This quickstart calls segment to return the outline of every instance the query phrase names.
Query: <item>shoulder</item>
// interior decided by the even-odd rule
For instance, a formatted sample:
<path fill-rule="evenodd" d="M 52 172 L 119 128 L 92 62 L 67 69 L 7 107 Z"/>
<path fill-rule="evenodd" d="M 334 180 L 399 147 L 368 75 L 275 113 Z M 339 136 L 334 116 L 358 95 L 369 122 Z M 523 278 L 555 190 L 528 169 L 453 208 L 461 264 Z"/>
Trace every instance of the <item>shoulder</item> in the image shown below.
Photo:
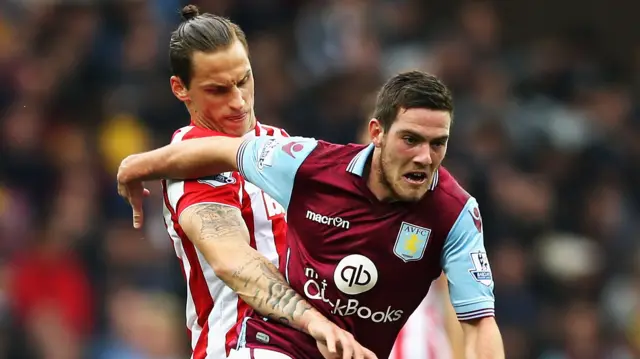
<path fill-rule="evenodd" d="M 357 155 L 367 147 L 366 145 L 354 144 L 349 144 L 345 145 L 332 143 L 320 140 L 318 140 L 314 150 L 308 157 L 313 160 L 309 162 L 322 167 L 342 167 L 346 168 Z"/>
<path fill-rule="evenodd" d="M 188 207 L 198 204 L 212 203 L 241 208 L 244 182 L 237 172 L 229 172 L 196 179 L 182 180 L 167 180 L 165 186 L 166 193 L 165 202 L 173 208 L 178 216 Z"/>
<path fill-rule="evenodd" d="M 437 184 L 432 194 L 432 200 L 429 205 L 434 206 L 438 209 L 440 216 L 444 222 L 449 223 L 452 227 L 455 222 L 465 207 L 473 198 L 458 182 L 450 172 L 445 168 L 441 166 L 438 171 L 437 180 Z"/>
<path fill-rule="evenodd" d="M 449 206 L 463 208 L 472 196 L 463 188 L 455 178 L 445 167 L 441 166 L 438 171 L 437 181 L 437 185 L 434 191 L 434 194 L 440 203 L 445 203 Z"/>

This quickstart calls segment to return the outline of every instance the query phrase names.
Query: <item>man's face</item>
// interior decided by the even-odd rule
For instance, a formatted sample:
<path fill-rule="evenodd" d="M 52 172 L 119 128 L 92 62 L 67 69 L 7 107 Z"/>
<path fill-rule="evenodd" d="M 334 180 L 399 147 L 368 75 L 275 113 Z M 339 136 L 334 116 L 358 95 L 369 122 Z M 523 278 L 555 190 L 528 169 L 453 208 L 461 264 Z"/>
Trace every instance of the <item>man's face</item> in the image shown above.
<path fill-rule="evenodd" d="M 420 108 L 408 109 L 400 109 L 396 120 L 392 125 L 387 133 L 380 133 L 377 143 L 380 149 L 378 181 L 386 188 L 392 199 L 403 201 L 418 201 L 425 195 L 446 153 L 451 121 L 451 114 L 446 111 L 437 111 Z"/>
<path fill-rule="evenodd" d="M 194 52 L 192 56 L 192 78 L 189 88 L 183 87 L 180 79 L 174 76 L 171 80 L 173 93 L 181 100 L 186 103 L 195 121 L 199 124 L 218 131 L 232 135 L 241 136 L 248 132 L 255 124 L 254 103 L 254 82 L 250 63 L 247 52 L 241 42 L 235 41 L 232 45 L 225 49 L 209 53 L 201 52 Z"/>

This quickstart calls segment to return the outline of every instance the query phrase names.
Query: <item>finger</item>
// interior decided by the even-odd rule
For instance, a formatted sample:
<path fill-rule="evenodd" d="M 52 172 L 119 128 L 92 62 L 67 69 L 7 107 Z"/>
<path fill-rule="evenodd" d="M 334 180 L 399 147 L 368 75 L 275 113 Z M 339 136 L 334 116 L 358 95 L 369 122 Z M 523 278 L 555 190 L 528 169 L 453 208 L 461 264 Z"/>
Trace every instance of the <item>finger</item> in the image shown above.
<path fill-rule="evenodd" d="M 364 359 L 377 359 L 377 357 L 375 353 L 374 353 L 370 350 L 362 346 L 364 354 Z"/>
<path fill-rule="evenodd" d="M 133 226 L 135 229 L 139 229 L 142 227 L 143 223 L 143 215 L 142 210 L 134 210 L 133 217 Z"/>
<path fill-rule="evenodd" d="M 341 331 L 338 336 L 338 340 L 340 344 L 342 351 L 342 358 L 345 359 L 352 359 L 353 355 L 353 350 L 351 340 L 347 334 L 343 331 Z"/>
<path fill-rule="evenodd" d="M 362 346 L 356 341 L 352 337 L 352 341 L 353 355 L 352 355 L 354 359 L 364 359 L 364 350 Z"/>
<path fill-rule="evenodd" d="M 128 201 L 128 191 L 126 187 L 120 184 L 118 184 L 117 189 L 118 194 L 126 200 Z"/>
<path fill-rule="evenodd" d="M 131 201 L 131 205 L 133 213 L 133 224 L 134 228 L 138 229 L 142 227 L 143 222 L 144 218 L 142 202 L 141 199 L 137 198 L 132 198 Z"/>
<path fill-rule="evenodd" d="M 150 195 L 151 194 L 150 190 L 149 190 L 145 188 L 143 191 L 143 196 L 146 197 Z"/>
<path fill-rule="evenodd" d="M 329 332 L 325 334 L 326 347 L 330 353 L 335 354 L 337 353 L 336 346 L 336 339 L 335 335 L 333 331 L 329 331 Z"/>

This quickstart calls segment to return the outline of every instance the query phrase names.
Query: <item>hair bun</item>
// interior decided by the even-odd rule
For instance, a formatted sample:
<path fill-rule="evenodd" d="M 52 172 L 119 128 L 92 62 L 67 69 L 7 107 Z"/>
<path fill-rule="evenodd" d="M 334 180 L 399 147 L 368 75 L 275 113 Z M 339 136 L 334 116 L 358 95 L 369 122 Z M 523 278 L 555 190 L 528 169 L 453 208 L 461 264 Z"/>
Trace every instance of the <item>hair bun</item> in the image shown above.
<path fill-rule="evenodd" d="M 187 21 L 199 15 L 200 15 L 198 7 L 194 5 L 186 5 L 181 11 L 181 17 L 183 21 Z"/>

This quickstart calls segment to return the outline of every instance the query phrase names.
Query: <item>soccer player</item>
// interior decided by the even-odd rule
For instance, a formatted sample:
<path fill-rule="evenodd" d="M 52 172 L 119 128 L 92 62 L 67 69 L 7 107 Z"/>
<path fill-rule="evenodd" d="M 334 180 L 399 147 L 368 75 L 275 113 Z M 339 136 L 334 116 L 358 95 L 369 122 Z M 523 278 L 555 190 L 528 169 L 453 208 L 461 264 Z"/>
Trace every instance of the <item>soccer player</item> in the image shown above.
<path fill-rule="evenodd" d="M 434 281 L 425 299 L 409 318 L 398 335 L 395 342 L 389 359 L 411 359 L 415 358 L 426 359 L 463 359 L 464 355 L 462 351 L 462 330 L 449 300 L 447 280 L 442 274 L 438 279 Z M 370 144 L 369 127 L 365 125 L 360 131 L 358 137 L 359 142 L 363 144 Z M 375 104 L 372 100 L 371 107 Z"/>
<path fill-rule="evenodd" d="M 493 279 L 484 246 L 482 221 L 476 200 L 467 193 L 441 164 L 446 152 L 452 118 L 453 106 L 450 92 L 436 77 L 415 71 L 397 75 L 390 79 L 379 92 L 373 119 L 369 123 L 370 145 L 338 145 L 307 138 L 211 138 L 186 141 L 125 159 L 118 176 L 121 186 L 137 188 L 134 195 L 140 197 L 140 181 L 159 177 L 188 178 L 238 169 L 246 179 L 262 188 L 287 209 L 288 222 L 287 251 L 281 262 L 280 270 L 293 289 L 305 296 L 316 309 L 353 334 L 357 340 L 381 358 L 388 358 L 397 335 L 409 316 L 424 299 L 433 281 L 444 271 L 448 279 L 451 301 L 464 330 L 465 354 L 468 359 L 504 359 L 502 340 L 494 316 Z M 237 350 L 231 358 L 251 358 L 254 351 L 283 354 L 294 359 L 316 359 L 327 353 L 318 351 L 312 337 L 255 313 L 243 321 Z"/>
<path fill-rule="evenodd" d="M 228 172 L 189 180 L 163 180 L 165 223 L 188 284 L 186 318 L 194 359 L 213 358 L 226 358 L 237 335 L 236 326 L 247 310 L 247 303 L 268 316 L 311 334 L 325 342 L 338 342 L 338 347 L 346 347 L 360 357 L 366 351 L 347 333 L 325 318 L 289 287 L 275 267 L 278 263 L 280 254 L 284 253 L 286 226 L 284 209 L 266 193 L 246 181 L 236 172 Z M 182 10 L 183 21 L 172 34 L 170 42 L 170 59 L 173 75 L 170 80 L 171 88 L 175 96 L 186 105 L 191 118 L 191 124 L 176 131 L 172 143 L 194 138 L 217 136 L 249 137 L 262 135 L 288 137 L 285 131 L 257 123 L 253 108 L 254 100 L 254 88 L 246 38 L 241 29 L 227 19 L 209 14 L 200 14 L 195 6 L 189 5 Z M 134 216 L 136 228 L 142 224 L 141 211 Z M 254 285 L 248 291 L 247 283 Z"/>

